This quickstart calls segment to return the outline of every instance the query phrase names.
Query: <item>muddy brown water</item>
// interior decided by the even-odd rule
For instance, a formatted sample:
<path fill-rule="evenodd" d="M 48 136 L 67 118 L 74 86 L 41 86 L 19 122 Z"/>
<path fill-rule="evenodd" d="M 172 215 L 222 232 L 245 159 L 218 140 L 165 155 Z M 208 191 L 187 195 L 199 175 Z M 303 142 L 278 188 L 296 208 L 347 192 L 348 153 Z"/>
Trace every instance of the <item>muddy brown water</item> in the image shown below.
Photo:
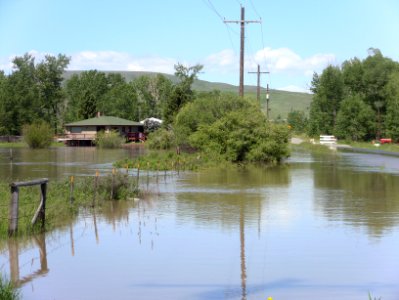
<path fill-rule="evenodd" d="M 399 159 L 380 155 L 351 153 L 315 154 L 294 150 L 286 164 L 278 167 L 219 168 L 197 172 L 142 173 L 141 188 L 150 194 L 146 199 L 109 203 L 102 211 L 92 210 L 83 211 L 77 221 L 52 232 L 27 239 L 11 240 L 0 244 L 0 270 L 20 285 L 23 299 L 267 299 L 270 295 L 274 299 L 322 299 L 359 300 L 368 299 L 368 294 L 386 300 L 399 300 Z M 33 153 L 14 149 L 13 167 L 9 167 L 10 162 L 2 159 L 1 178 L 47 177 L 56 180 L 71 174 L 91 175 L 95 169 L 109 170 L 114 160 L 139 154 L 140 150 L 127 150 L 105 151 L 62 148 Z"/>

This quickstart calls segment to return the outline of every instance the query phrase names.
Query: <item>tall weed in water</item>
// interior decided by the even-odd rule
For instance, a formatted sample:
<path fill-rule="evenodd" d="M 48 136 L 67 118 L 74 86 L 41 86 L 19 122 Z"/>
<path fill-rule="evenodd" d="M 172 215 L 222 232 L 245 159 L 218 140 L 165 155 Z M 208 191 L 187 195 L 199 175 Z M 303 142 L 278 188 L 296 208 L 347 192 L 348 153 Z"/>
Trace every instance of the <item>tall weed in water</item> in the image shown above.
<path fill-rule="evenodd" d="M 110 149 L 115 148 L 120 148 L 124 141 L 123 137 L 121 137 L 117 131 L 106 132 L 102 131 L 98 133 L 97 134 L 95 142 L 96 146 L 100 148 L 106 148 Z"/>
<path fill-rule="evenodd" d="M 0 299 L 3 300 L 15 300 L 20 299 L 19 292 L 13 285 L 10 280 L 9 280 L 2 275 L 0 273 Z"/>

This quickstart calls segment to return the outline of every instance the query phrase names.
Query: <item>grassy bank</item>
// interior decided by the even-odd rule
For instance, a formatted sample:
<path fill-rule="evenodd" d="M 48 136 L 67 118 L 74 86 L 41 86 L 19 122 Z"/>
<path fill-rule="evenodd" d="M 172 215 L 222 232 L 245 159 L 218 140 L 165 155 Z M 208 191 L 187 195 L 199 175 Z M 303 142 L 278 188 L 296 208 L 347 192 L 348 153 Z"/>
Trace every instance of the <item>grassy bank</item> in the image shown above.
<path fill-rule="evenodd" d="M 119 173 L 112 175 L 97 177 L 83 177 L 66 180 L 63 182 L 54 182 L 50 181 L 47 188 L 46 215 L 45 230 L 50 230 L 64 224 L 77 216 L 80 210 L 89 208 L 94 206 L 99 207 L 107 200 L 117 200 L 132 199 L 139 194 L 136 178 Z M 19 208 L 18 235 L 28 235 L 43 229 L 38 225 L 31 227 L 31 221 L 40 203 L 40 186 L 33 186 L 19 188 Z M 11 197 L 9 184 L 4 182 L 0 184 L 0 238 L 8 238 L 8 225 L 9 203 Z"/>
<path fill-rule="evenodd" d="M 361 148 L 366 149 L 381 150 L 391 152 L 399 152 L 399 145 L 397 144 L 384 144 L 379 146 L 375 146 L 372 142 L 354 142 L 348 141 L 350 142 L 339 141 L 339 144 L 345 144 L 350 146 L 354 148 Z"/>

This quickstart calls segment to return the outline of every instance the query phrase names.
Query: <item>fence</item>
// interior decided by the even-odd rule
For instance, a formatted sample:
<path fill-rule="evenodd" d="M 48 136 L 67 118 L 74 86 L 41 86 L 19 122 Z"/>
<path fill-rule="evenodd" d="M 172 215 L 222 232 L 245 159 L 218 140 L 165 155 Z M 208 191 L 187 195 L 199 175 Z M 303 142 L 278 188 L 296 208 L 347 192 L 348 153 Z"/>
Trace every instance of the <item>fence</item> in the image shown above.
<path fill-rule="evenodd" d="M 151 164 L 148 161 L 146 164 L 138 162 L 133 166 L 122 168 L 118 170 L 113 168 L 112 173 L 105 176 L 101 176 L 99 171 L 95 171 L 95 176 L 85 177 L 80 177 L 77 183 L 75 177 L 71 175 L 68 183 L 62 182 L 55 182 L 50 190 L 48 190 L 48 179 L 46 178 L 22 182 L 14 182 L 9 185 L 11 192 L 10 202 L 2 204 L 0 206 L 9 208 L 8 213 L 5 209 L 0 215 L 0 219 L 8 219 L 8 227 L 2 227 L 3 233 L 8 232 L 9 236 L 15 235 L 19 230 L 30 231 L 34 225 L 41 221 L 41 228 L 44 229 L 45 225 L 50 222 L 52 226 L 61 223 L 61 216 L 71 216 L 71 207 L 95 207 L 101 199 L 117 199 L 123 196 L 132 199 L 138 196 L 139 190 L 139 185 L 146 183 L 148 191 L 150 177 L 158 184 L 161 176 L 164 177 L 165 183 L 168 175 L 173 176 L 174 173 L 178 174 L 185 169 L 185 163 L 180 161 L 174 162 L 168 162 L 172 168 L 167 171 L 165 166 L 158 161 Z M 40 202 L 38 205 L 32 196 L 36 193 L 33 186 L 40 185 Z M 31 187 L 31 189 L 23 191 L 22 187 Z M 143 170 L 140 168 L 144 165 L 148 166 Z M 22 223 L 18 224 L 20 219 L 25 219 Z M 78 210 L 72 210 L 74 213 Z"/>
<path fill-rule="evenodd" d="M 42 222 L 42 226 L 44 226 L 45 220 L 46 195 L 48 179 L 44 178 L 45 179 L 41 179 L 24 182 L 15 182 L 10 184 L 11 190 L 11 195 L 9 215 L 9 226 L 8 233 L 10 236 L 15 234 L 18 230 L 19 200 L 19 188 L 29 186 L 40 185 L 41 195 L 41 200 L 39 206 L 36 211 L 32 219 L 31 224 L 34 225 L 40 217 Z"/>
<path fill-rule="evenodd" d="M 0 136 L 0 142 L 4 143 L 9 142 L 7 143 L 18 142 L 22 141 L 22 136 L 15 136 L 9 135 L 7 136 Z"/>

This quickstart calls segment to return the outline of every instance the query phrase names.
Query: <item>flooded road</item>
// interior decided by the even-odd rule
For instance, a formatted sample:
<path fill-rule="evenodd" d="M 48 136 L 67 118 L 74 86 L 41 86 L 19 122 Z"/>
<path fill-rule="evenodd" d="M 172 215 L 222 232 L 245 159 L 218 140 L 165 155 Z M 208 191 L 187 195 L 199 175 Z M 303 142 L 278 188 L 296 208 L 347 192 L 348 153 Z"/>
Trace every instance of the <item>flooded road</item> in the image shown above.
<path fill-rule="evenodd" d="M 148 196 L 138 201 L 123 201 L 110 203 L 100 211 L 91 209 L 83 212 L 77 221 L 55 231 L 26 240 L 0 241 L 0 270 L 21 285 L 22 299 L 267 299 L 270 295 L 274 299 L 334 299 L 347 300 L 368 299 L 368 293 L 384 300 L 399 300 L 399 158 L 357 153 L 313 154 L 295 150 L 286 165 L 272 168 L 259 167 L 205 170 L 197 173 L 142 173 L 140 189 L 148 191 Z"/>

